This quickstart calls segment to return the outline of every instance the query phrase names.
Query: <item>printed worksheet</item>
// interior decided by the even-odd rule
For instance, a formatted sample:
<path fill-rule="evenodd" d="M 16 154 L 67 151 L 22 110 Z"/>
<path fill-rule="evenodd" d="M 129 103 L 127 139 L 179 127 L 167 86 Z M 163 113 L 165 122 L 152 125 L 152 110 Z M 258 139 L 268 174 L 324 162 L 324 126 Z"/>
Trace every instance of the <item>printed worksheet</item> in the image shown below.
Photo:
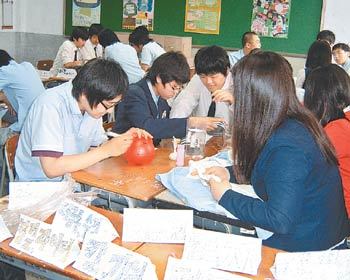
<path fill-rule="evenodd" d="M 142 242 L 165 243 L 184 243 L 186 235 L 190 233 L 193 227 L 193 210 L 174 210 L 154 209 L 124 208 L 123 225 L 123 241 L 130 242 Z"/>
<path fill-rule="evenodd" d="M 155 267 L 148 258 L 134 252 L 112 243 L 104 241 L 100 241 L 88 238 L 84 240 L 81 252 L 77 260 L 73 265 L 73 267 L 91 276 L 100 280 L 134 279 L 147 280 L 152 280 L 157 279 Z"/>
<path fill-rule="evenodd" d="M 14 238 L 9 245 L 14 248 L 46 262 L 50 263 L 57 266 L 62 269 L 63 269 L 74 261 L 78 257 L 80 250 L 78 240 L 63 232 L 64 229 L 58 230 L 54 230 L 51 225 L 29 217 L 21 214 L 20 223 Z"/>
<path fill-rule="evenodd" d="M 52 225 L 54 229 L 64 228 L 65 232 L 66 232 L 76 238 L 81 242 L 83 241 L 86 235 L 99 236 L 99 239 L 105 241 L 111 241 L 119 236 L 113 225 L 108 218 L 80 204 L 66 198 L 60 206 L 55 215 Z"/>
<path fill-rule="evenodd" d="M 164 280 L 195 280 L 199 279 L 204 280 L 247 280 L 250 278 L 243 277 L 219 270 L 206 267 L 203 263 L 197 261 L 193 261 L 181 259 L 182 260 L 171 257 L 169 257 L 168 260 Z"/>
<path fill-rule="evenodd" d="M 10 232 L 5 223 L 1 215 L 0 216 L 0 242 L 1 242 L 13 236 Z"/>
<path fill-rule="evenodd" d="M 295 279 L 302 280 L 330 280 L 328 279 L 336 280 L 349 279 L 350 275 L 350 250 L 330 250 L 326 251 L 322 251 L 295 253 L 277 253 L 275 260 L 275 264 L 271 270 L 273 273 L 276 279 L 289 280 Z"/>
<path fill-rule="evenodd" d="M 217 232 L 197 229 L 192 229 L 192 233 L 186 236 L 186 237 L 183 255 L 183 259 L 202 261 L 206 263 L 208 267 L 230 271 L 240 272 L 249 274 L 256 275 L 261 261 L 261 239 Z"/>

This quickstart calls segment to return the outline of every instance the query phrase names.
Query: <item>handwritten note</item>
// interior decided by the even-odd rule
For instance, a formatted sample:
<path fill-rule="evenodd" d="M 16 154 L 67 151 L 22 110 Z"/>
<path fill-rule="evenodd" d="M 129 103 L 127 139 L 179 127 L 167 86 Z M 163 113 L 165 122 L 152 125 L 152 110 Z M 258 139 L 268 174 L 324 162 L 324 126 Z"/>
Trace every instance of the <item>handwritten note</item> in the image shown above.
<path fill-rule="evenodd" d="M 248 278 L 236 275 L 226 272 L 215 269 L 208 268 L 202 262 L 186 260 L 182 259 L 182 260 L 171 257 L 169 257 L 166 269 L 165 276 L 164 280 L 195 280 L 199 279 L 204 280 L 213 280 L 211 279 L 220 280 L 248 280 Z"/>
<path fill-rule="evenodd" d="M 124 209 L 123 230 L 123 241 L 132 242 L 142 242 L 165 243 L 184 243 L 186 235 L 191 232 L 193 225 L 193 210 L 172 210 L 146 209 L 128 208 Z"/>
<path fill-rule="evenodd" d="M 89 238 L 84 241 L 82 249 L 77 261 L 74 263 L 73 267 L 91 276 L 100 280 L 125 279 L 148 279 L 150 280 L 157 279 L 154 266 L 148 258 L 112 243 Z"/>
<path fill-rule="evenodd" d="M 11 237 L 12 237 L 12 235 L 8 229 L 1 215 L 0 218 L 0 242 L 1 242 Z"/>
<path fill-rule="evenodd" d="M 209 267 L 230 271 L 234 271 L 256 275 L 261 259 L 261 240 L 256 238 L 247 237 L 230 234 L 201 230 L 197 229 L 193 229 L 191 234 L 187 235 L 186 237 L 183 255 L 183 259 L 194 260 L 206 262 Z"/>
<path fill-rule="evenodd" d="M 279 253 L 276 255 L 274 267 L 272 270 L 276 279 L 290 280 L 294 279 L 303 280 L 330 280 L 328 279 L 336 280 L 349 279 L 350 275 L 350 250 L 333 250 L 331 251 L 303 252 L 301 253 Z"/>
<path fill-rule="evenodd" d="M 45 199 L 47 199 L 54 195 L 58 192 L 67 187 L 68 182 L 9 182 L 9 202 L 8 209 L 12 210 L 17 209 L 28 207 L 39 203 Z"/>
<path fill-rule="evenodd" d="M 11 241 L 10 246 L 44 261 L 57 266 L 62 269 L 63 269 L 75 260 L 79 254 L 80 250 L 77 240 L 69 236 L 61 230 L 62 231 L 53 230 L 51 225 L 21 214 L 20 223 L 15 236 L 13 240 Z"/>
<path fill-rule="evenodd" d="M 107 241 L 111 241 L 119 236 L 117 232 L 111 222 L 104 216 L 82 205 L 68 199 L 65 199 L 57 211 L 54 218 L 52 225 L 54 229 L 64 228 L 66 232 L 77 238 L 79 241 L 83 241 L 85 235 L 98 235 L 100 240 Z"/>

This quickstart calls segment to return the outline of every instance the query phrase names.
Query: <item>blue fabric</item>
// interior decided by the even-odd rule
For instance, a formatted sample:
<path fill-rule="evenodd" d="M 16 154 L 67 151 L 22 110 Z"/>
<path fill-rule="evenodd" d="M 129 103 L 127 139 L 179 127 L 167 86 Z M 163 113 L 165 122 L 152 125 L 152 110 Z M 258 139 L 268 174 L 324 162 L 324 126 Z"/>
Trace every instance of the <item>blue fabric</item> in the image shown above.
<path fill-rule="evenodd" d="M 256 193 L 263 201 L 244 196 L 231 190 L 225 192 L 219 203 L 234 215 L 243 221 L 275 233 L 262 244 L 288 251 L 303 251 L 324 250 L 333 246 L 349 235 L 350 229 L 345 209 L 341 180 L 337 166 L 327 163 L 309 131 L 300 123 L 294 120 L 286 120 L 270 137 L 258 157 L 252 172 L 251 183 Z"/>
<path fill-rule="evenodd" d="M 159 144 L 160 140 L 170 138 L 174 136 L 178 138 L 185 138 L 186 132 L 187 118 L 181 118 L 169 119 L 170 106 L 168 105 L 167 101 L 160 97 L 158 100 L 158 107 L 154 101 L 151 93 L 148 87 L 146 78 L 135 84 L 131 84 L 123 100 L 118 106 L 116 113 L 116 122 L 113 131 L 117 133 L 125 133 L 129 128 L 134 127 L 145 129 L 147 131 L 153 136 L 155 145 Z"/>
<path fill-rule="evenodd" d="M 21 131 L 24 121 L 27 115 L 29 109 L 34 100 L 45 90 L 38 74 L 33 66 L 29 62 L 25 62 L 18 64 L 12 59 L 8 65 L 0 67 L 0 90 L 2 90 L 6 96 L 14 110 L 16 111 L 17 115 L 17 121 L 10 126 L 11 130 L 18 132 Z"/>

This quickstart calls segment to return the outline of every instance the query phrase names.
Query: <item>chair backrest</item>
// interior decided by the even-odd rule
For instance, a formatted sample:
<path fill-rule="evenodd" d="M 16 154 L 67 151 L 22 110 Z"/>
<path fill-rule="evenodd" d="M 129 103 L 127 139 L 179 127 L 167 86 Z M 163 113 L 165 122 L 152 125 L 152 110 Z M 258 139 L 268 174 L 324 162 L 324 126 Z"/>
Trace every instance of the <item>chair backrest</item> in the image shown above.
<path fill-rule="evenodd" d="M 15 177 L 14 170 L 14 162 L 15 154 L 19 138 L 19 134 L 16 134 L 7 139 L 7 140 L 5 144 L 5 160 L 9 178 L 9 182 L 14 181 L 14 175 Z"/>
<path fill-rule="evenodd" d="M 52 68 L 53 64 L 53 60 L 39 60 L 37 63 L 37 69 L 40 70 L 44 70 L 48 71 Z"/>

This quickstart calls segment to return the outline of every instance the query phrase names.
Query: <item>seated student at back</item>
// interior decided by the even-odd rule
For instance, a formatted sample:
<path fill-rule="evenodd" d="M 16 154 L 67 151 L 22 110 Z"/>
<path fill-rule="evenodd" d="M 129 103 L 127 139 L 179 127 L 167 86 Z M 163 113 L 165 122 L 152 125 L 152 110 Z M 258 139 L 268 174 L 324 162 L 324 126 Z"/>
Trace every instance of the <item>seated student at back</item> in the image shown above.
<path fill-rule="evenodd" d="M 222 48 L 218 46 L 208 46 L 200 49 L 195 56 L 194 62 L 195 64 L 196 73 L 187 85 L 173 101 L 170 116 L 170 118 L 182 118 L 191 116 L 202 117 L 217 117 L 224 118 L 227 123 L 230 123 L 229 102 L 214 102 L 212 98 L 212 94 L 222 91 L 231 91 L 232 87 L 232 76 L 229 70 L 230 66 L 229 59 L 226 51 Z"/>
<path fill-rule="evenodd" d="M 133 128 L 118 137 L 107 141 L 102 124 L 102 115 L 112 111 L 114 106 L 120 101 L 128 86 L 127 76 L 120 66 L 116 62 L 99 59 L 94 59 L 84 65 L 73 80 L 48 90 L 37 98 L 31 107 L 21 133 L 15 157 L 15 165 L 18 181 L 61 181 L 65 174 L 86 168 L 106 158 L 123 154 L 131 144 L 136 132 L 138 136 L 142 134 L 151 137 L 148 133 Z M 90 146 L 95 148 L 90 150 Z"/>
<path fill-rule="evenodd" d="M 330 65 L 318 68 L 311 72 L 305 83 L 305 92 L 304 103 L 305 107 L 312 111 L 320 123 L 324 128 L 335 149 L 339 163 L 339 168 L 342 180 L 346 209 L 350 218 L 350 79 L 346 72 L 338 66 L 334 64 Z"/>
<path fill-rule="evenodd" d="M 163 139 L 170 138 L 174 136 L 179 138 L 186 137 L 186 126 L 200 127 L 204 129 L 212 129 L 216 128 L 216 122 L 223 120 L 219 118 L 186 117 L 169 119 L 170 108 L 167 102 L 167 100 L 175 96 L 181 89 L 183 84 L 187 82 L 189 77 L 189 67 L 186 58 L 179 52 L 169 52 L 160 56 L 156 59 L 146 75 L 147 76 L 137 83 L 131 84 L 123 101 L 118 106 L 116 113 L 116 122 L 113 131 L 119 133 L 123 133 L 131 127 L 138 127 L 146 130 L 154 136 L 154 141 L 156 145 Z"/>
<path fill-rule="evenodd" d="M 148 30 L 146 26 L 139 26 L 130 34 L 129 39 L 129 44 L 134 47 L 138 54 L 139 54 L 141 66 L 143 70 L 147 71 L 153 63 L 156 58 L 166 52 L 158 43 L 153 41 L 149 36 Z"/>
<path fill-rule="evenodd" d="M 333 56 L 336 63 L 341 67 L 349 74 L 350 74 L 350 60 L 349 56 L 350 52 L 350 47 L 346 44 L 342 43 L 338 43 L 333 46 L 332 51 Z"/>
<path fill-rule="evenodd" d="M 331 49 L 334 44 L 336 39 L 335 35 L 332 31 L 328 30 L 323 30 L 319 32 L 316 39 L 319 40 L 323 40 L 327 42 L 330 45 Z"/>
<path fill-rule="evenodd" d="M 262 241 L 264 245 L 288 251 L 305 251 L 326 250 L 332 248 L 346 248 L 346 238 L 350 233 L 350 226 L 345 209 L 341 179 L 339 174 L 337 158 L 325 133 L 311 112 L 300 104 L 296 96 L 291 66 L 285 58 L 273 52 L 259 52 L 243 58 L 232 70 L 234 89 L 232 136 L 232 156 L 235 160 L 235 165 L 227 169 L 220 167 L 207 168 L 206 173 L 218 176 L 222 181 L 210 180 L 210 189 L 213 196 L 222 206 L 242 221 L 272 232 L 272 236 Z M 229 181 L 241 184 L 251 184 L 259 199 L 247 196 L 232 190 Z"/>
<path fill-rule="evenodd" d="M 28 62 L 17 63 L 6 51 L 0 49 L 0 101 L 5 102 L 8 106 L 10 111 L 16 115 L 16 121 L 8 127 L 0 128 L 0 145 L 4 144 L 8 137 L 15 133 L 19 133 L 21 130 L 29 109 L 34 100 L 45 90 L 38 74 L 34 67 Z"/>
<path fill-rule="evenodd" d="M 83 57 L 81 52 L 81 48 L 83 48 L 88 37 L 88 33 L 86 29 L 82 27 L 77 27 L 73 29 L 73 30 L 69 40 L 66 40 L 60 47 L 57 54 L 51 69 L 52 73 L 56 75 L 58 73 L 58 69 L 65 68 L 75 68 L 79 67 L 83 65 Z"/>
<path fill-rule="evenodd" d="M 88 33 L 90 38 L 86 41 L 84 46 L 81 50 L 82 55 L 84 61 L 90 60 L 96 58 L 102 58 L 103 54 L 103 49 L 101 45 L 99 44 L 98 35 L 103 29 L 103 25 L 94 23 L 89 27 Z"/>
<path fill-rule="evenodd" d="M 107 59 L 113 60 L 120 64 L 123 69 L 126 73 L 128 77 L 130 83 L 135 83 L 142 79 L 145 73 L 140 66 L 137 54 L 134 48 L 126 44 L 120 42 L 119 38 L 117 36 L 112 30 L 108 29 L 103 29 L 99 34 L 99 43 L 103 46 L 106 60 Z"/>

